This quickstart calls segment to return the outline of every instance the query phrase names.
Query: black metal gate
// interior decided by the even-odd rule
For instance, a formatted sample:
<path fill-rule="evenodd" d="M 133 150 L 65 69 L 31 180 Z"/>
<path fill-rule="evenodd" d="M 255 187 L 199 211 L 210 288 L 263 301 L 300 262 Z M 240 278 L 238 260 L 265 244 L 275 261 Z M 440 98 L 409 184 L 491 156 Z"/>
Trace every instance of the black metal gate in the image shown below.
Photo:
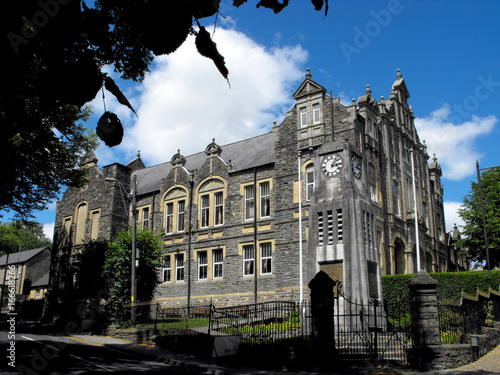
<path fill-rule="evenodd" d="M 351 301 L 345 298 L 342 293 L 338 293 L 334 304 L 335 344 L 341 360 L 349 362 L 361 362 L 370 361 L 382 364 L 389 363 L 404 366 L 408 365 L 408 358 L 412 345 L 411 326 L 408 318 L 388 317 L 383 307 L 378 299 L 372 299 L 366 304 Z"/>

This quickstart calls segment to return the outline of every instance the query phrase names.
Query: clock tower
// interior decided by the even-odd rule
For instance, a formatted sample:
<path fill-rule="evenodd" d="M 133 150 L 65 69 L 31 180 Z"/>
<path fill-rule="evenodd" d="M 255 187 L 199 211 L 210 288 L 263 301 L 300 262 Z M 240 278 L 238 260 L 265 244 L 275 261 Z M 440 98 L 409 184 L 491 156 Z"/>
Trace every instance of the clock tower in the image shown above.
<path fill-rule="evenodd" d="M 376 216 L 369 194 L 365 170 L 367 166 L 360 149 L 348 141 L 339 140 L 323 144 L 314 151 L 315 179 L 315 188 L 311 202 L 309 220 L 310 229 L 309 244 L 309 280 L 319 271 L 323 269 L 332 279 L 341 281 L 345 297 L 352 301 L 366 303 L 373 298 L 382 299 L 381 280 L 379 261 L 378 234 L 376 227 Z"/>

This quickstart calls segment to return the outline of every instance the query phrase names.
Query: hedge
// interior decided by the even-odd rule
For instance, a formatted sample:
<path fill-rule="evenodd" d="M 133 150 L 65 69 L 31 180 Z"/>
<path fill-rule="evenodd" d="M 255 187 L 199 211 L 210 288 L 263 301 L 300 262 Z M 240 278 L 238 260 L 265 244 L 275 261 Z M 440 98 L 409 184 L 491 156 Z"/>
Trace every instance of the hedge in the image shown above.
<path fill-rule="evenodd" d="M 490 287 L 494 290 L 499 291 L 500 285 L 500 270 L 490 271 L 472 271 L 452 273 L 431 273 L 430 275 L 438 281 L 437 290 L 438 301 L 449 300 L 458 301 L 463 291 L 467 294 L 475 296 L 478 289 L 484 292 L 488 292 Z M 412 274 L 405 274 L 401 275 L 392 275 L 382 276 L 382 283 L 384 303 L 389 316 L 395 317 L 408 313 L 410 304 L 408 282 L 416 275 Z"/>

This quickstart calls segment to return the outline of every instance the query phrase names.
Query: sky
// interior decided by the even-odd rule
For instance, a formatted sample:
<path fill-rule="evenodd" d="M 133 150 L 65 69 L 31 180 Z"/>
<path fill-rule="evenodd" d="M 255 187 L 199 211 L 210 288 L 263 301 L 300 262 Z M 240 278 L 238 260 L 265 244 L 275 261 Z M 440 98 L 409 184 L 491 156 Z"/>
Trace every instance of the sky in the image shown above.
<path fill-rule="evenodd" d="M 357 0 L 329 1 L 328 14 L 317 12 L 309 1 L 293 1 L 280 13 L 275 15 L 272 10 L 254 6 L 259 2 L 250 0 L 238 8 L 229 0 L 221 0 L 220 15 L 200 20 L 212 36 L 229 69 L 229 83 L 221 76 L 212 61 L 198 54 L 191 36 L 174 54 L 156 57 L 146 78 L 141 84 L 122 80 L 112 67 L 105 68 L 130 101 L 138 116 L 117 102 L 110 93 L 105 91 L 105 109 L 116 113 L 124 126 L 125 134 L 121 144 L 110 149 L 103 142 L 96 151 L 100 168 L 115 162 L 126 164 L 139 153 L 147 166 L 169 161 L 178 149 L 185 156 L 202 151 L 215 138 L 216 143 L 222 145 L 269 132 L 275 120 L 279 125 L 294 103 L 292 95 L 304 79 L 309 67 L 313 79 L 346 104 L 365 94 L 366 85 L 370 85 L 373 98 L 388 97 L 399 68 L 408 88 L 417 130 L 421 141 L 425 139 L 431 162 L 434 153 L 443 170 L 445 216 L 447 231 L 451 231 L 455 223 L 462 224 L 457 212 L 465 195 L 470 191 L 471 181 L 477 181 L 476 159 L 482 169 L 500 165 L 499 141 L 500 137 L 500 25 L 498 21 L 500 2 L 491 0 L 419 0 Z M 52 238 L 55 215 L 55 202 L 45 211 L 35 213 L 35 219 L 43 224 L 48 237 Z M 99 117 L 104 113 L 103 96 L 101 91 L 91 103 L 95 113 L 85 126 L 95 130 Z M 3 221 L 9 220 L 13 214 L 4 214 Z"/>

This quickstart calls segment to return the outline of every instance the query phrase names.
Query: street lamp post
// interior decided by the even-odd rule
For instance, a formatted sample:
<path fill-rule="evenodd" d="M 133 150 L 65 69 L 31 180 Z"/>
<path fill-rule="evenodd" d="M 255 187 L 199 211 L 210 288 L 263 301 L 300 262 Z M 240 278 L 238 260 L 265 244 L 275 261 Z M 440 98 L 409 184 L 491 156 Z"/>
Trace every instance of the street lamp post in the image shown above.
<path fill-rule="evenodd" d="M 136 312 L 135 308 L 136 298 L 136 251 L 136 238 L 137 216 L 137 202 L 136 198 L 137 180 L 137 175 L 133 175 L 133 186 L 131 203 L 132 215 L 132 250 L 131 273 L 131 319 L 133 324 L 135 325 L 136 319 Z"/>
<path fill-rule="evenodd" d="M 131 278 L 131 320 L 133 324 L 135 324 L 136 318 L 135 301 L 136 303 L 136 236 L 137 214 L 136 210 L 137 206 L 137 176 L 133 175 L 133 181 L 132 190 L 129 196 L 126 190 L 123 186 L 121 182 L 114 178 L 109 177 L 104 179 L 105 181 L 116 182 L 119 184 L 120 189 L 124 192 L 126 197 L 130 204 L 130 208 L 132 212 L 132 243 Z M 128 216 L 128 211 L 124 202 L 124 207 L 126 215 Z M 122 197 L 123 200 L 123 194 Z"/>

